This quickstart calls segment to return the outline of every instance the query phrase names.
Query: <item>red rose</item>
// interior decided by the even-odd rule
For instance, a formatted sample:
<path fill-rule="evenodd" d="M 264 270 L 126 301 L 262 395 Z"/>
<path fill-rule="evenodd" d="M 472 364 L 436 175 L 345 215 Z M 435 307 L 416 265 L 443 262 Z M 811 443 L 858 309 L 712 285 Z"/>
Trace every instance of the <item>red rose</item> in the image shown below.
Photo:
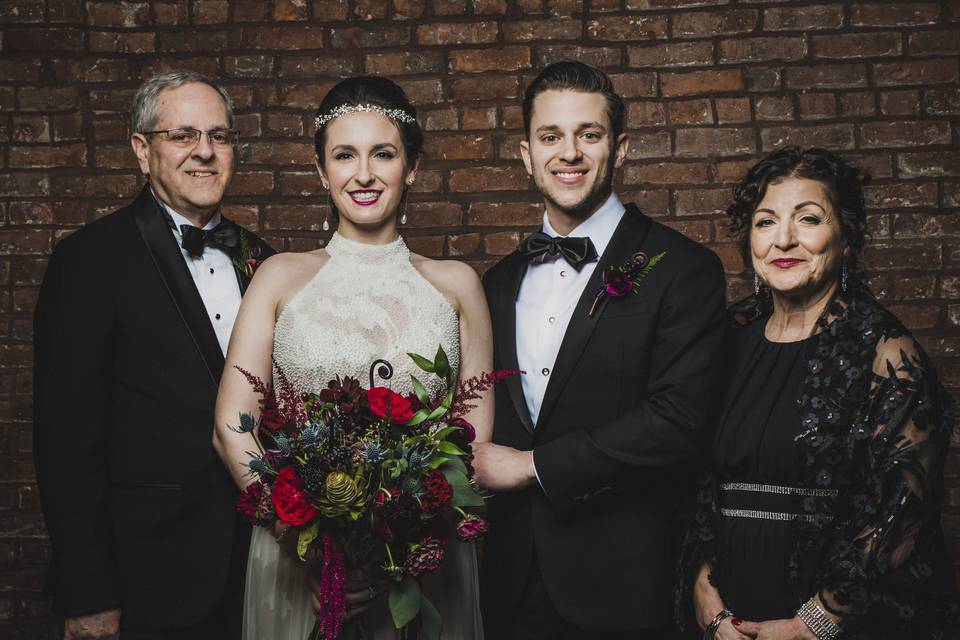
<path fill-rule="evenodd" d="M 257 512 L 263 492 L 263 484 L 259 479 L 248 484 L 241 493 L 237 503 L 237 510 L 243 519 L 250 524 L 257 524 Z"/>
<path fill-rule="evenodd" d="M 282 523 L 294 526 L 299 526 L 305 524 L 314 518 L 318 512 L 310 503 L 305 488 L 303 480 L 297 476 L 292 466 L 283 469 L 277 476 L 274 482 L 272 496 L 273 503 L 278 517 Z"/>
<path fill-rule="evenodd" d="M 252 258 L 245 260 L 246 265 L 249 269 L 250 273 L 255 273 L 259 267 L 262 261 Z"/>
<path fill-rule="evenodd" d="M 404 424 L 412 418 L 414 413 L 412 405 L 409 400 L 385 387 L 372 387 L 367 393 L 368 402 L 372 413 L 382 418 L 386 418 L 389 410 L 391 422 L 395 424 Z"/>

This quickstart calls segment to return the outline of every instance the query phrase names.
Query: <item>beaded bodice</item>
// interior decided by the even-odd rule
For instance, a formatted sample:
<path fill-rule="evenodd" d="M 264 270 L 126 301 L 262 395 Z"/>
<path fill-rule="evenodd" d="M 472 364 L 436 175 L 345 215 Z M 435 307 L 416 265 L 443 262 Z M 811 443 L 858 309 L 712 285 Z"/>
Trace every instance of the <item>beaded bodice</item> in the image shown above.
<path fill-rule="evenodd" d="M 299 392 L 319 392 L 335 376 L 351 376 L 367 387 L 369 367 L 375 359 L 386 359 L 394 366 L 392 380 L 375 382 L 402 394 L 412 391 L 410 376 L 414 375 L 423 382 L 431 394 L 443 389 L 443 383 L 438 378 L 419 369 L 406 353 L 413 352 L 432 359 L 441 344 L 454 368 L 459 366 L 459 322 L 456 313 L 442 293 L 424 278 L 411 262 L 409 250 L 401 238 L 385 245 L 368 245 L 349 240 L 335 232 L 327 246 L 329 259 L 308 284 L 291 299 L 277 319 L 274 340 L 274 361 Z"/>

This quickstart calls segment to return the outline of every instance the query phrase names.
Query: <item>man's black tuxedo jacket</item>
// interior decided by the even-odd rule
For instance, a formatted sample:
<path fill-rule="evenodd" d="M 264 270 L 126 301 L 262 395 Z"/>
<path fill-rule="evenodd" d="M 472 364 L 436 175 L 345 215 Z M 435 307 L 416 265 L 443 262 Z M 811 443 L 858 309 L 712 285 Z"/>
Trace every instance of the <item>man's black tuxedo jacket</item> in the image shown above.
<path fill-rule="evenodd" d="M 43 282 L 35 314 L 34 447 L 42 505 L 53 549 L 48 585 L 57 611 L 69 617 L 120 607 L 125 628 L 157 629 L 186 627 L 208 616 L 223 595 L 234 542 L 236 487 L 211 445 L 215 399 L 224 359 L 207 313 L 171 230 L 147 187 L 131 205 L 79 229 L 56 245 Z M 257 237 L 244 231 L 265 257 L 273 252 Z M 242 291 L 248 279 L 237 271 Z"/>
<path fill-rule="evenodd" d="M 692 460 L 699 454 L 722 373 L 724 275 L 719 259 L 710 251 L 629 206 L 576 306 L 552 371 L 536 426 L 531 423 L 519 377 L 509 378 L 497 391 L 493 442 L 533 452 L 540 483 L 519 491 L 498 493 L 488 503 L 490 530 L 485 546 L 481 600 L 487 621 L 511 619 L 534 556 L 554 607 L 568 622 L 587 629 L 642 629 L 668 626 L 674 545 L 673 515 Z M 516 251 L 491 268 L 483 280 L 493 319 L 496 368 L 517 369 L 515 300 L 528 262 Z M 638 250 L 650 256 L 668 252 L 639 285 L 637 294 L 605 299 L 593 317 L 587 317 L 608 266 L 620 266 Z"/>

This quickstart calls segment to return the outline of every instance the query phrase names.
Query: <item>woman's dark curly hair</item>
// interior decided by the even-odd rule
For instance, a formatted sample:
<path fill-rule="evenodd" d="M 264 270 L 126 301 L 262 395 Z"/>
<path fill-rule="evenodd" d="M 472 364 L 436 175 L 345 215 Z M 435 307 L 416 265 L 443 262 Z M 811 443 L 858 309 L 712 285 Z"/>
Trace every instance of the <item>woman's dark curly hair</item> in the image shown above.
<path fill-rule="evenodd" d="M 339 82 L 326 94 L 317 111 L 317 117 L 330 113 L 341 106 L 372 105 L 388 110 L 400 110 L 415 119 L 417 114 L 402 88 L 387 78 L 373 75 L 351 77 Z M 412 167 L 421 154 L 423 146 L 423 133 L 417 121 L 406 123 L 390 118 L 399 130 L 405 153 L 405 159 L 408 167 Z M 320 165 L 324 166 L 325 159 L 323 152 L 326 140 L 326 130 L 332 120 L 317 128 L 314 141 L 316 154 Z"/>
<path fill-rule="evenodd" d="M 819 148 L 802 149 L 796 146 L 787 146 L 774 151 L 752 167 L 734 191 L 734 200 L 727 210 L 730 231 L 736 238 L 746 266 L 751 269 L 750 236 L 753 213 L 764 197 L 768 187 L 790 177 L 816 180 L 823 185 L 837 215 L 845 245 L 850 248 L 846 260 L 847 266 L 851 273 L 856 273 L 858 258 L 868 238 L 863 187 L 869 180 L 869 175 L 848 163 L 837 155 L 827 150 Z"/>

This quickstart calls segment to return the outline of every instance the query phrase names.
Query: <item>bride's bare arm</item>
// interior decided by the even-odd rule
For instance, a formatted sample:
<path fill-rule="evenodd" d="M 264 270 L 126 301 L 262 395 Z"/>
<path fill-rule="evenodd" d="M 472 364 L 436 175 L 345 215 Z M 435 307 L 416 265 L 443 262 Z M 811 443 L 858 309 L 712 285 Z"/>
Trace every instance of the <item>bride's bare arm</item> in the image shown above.
<path fill-rule="evenodd" d="M 485 372 L 490 373 L 493 368 L 493 337 L 489 310 L 481 282 L 475 271 L 467 265 L 459 264 L 463 268 L 457 270 L 460 323 L 461 362 L 459 376 L 462 381 Z M 490 388 L 476 404 L 466 417 L 476 430 L 476 442 L 488 442 L 492 438 L 494 411 L 494 390 Z"/>

